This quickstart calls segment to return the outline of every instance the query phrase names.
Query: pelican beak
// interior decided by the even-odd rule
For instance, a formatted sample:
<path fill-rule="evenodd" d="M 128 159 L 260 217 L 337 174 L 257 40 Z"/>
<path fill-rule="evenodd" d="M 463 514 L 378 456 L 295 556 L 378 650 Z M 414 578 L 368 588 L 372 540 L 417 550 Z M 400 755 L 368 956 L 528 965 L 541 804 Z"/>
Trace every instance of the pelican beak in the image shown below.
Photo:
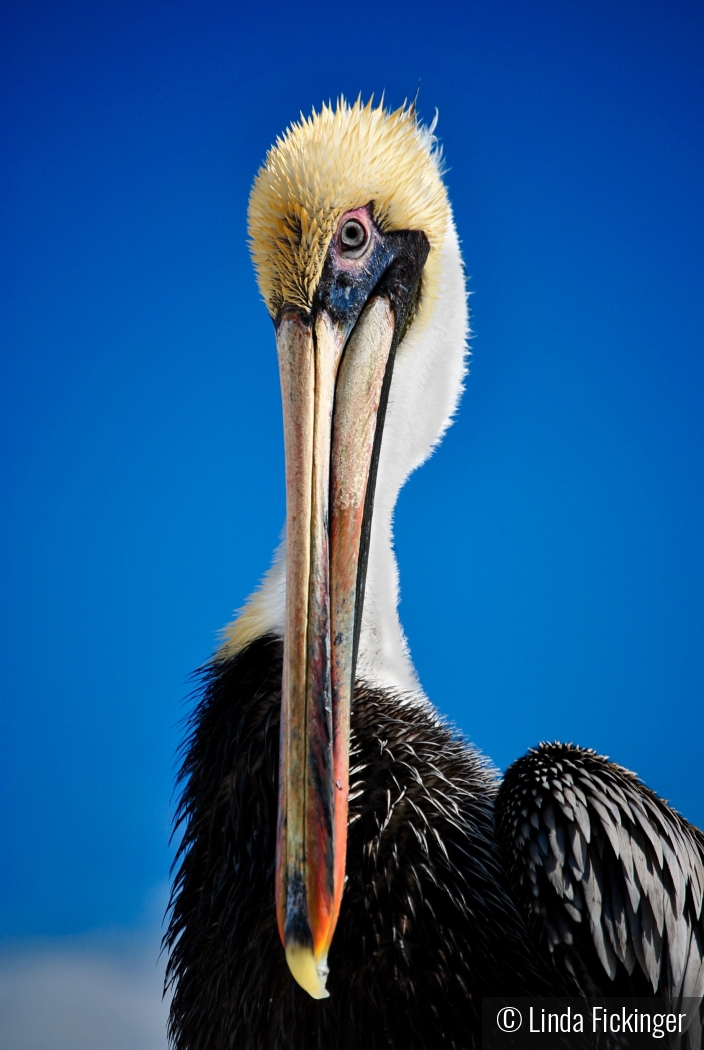
<path fill-rule="evenodd" d="M 345 878 L 349 771 L 350 712 L 361 619 L 376 470 L 396 346 L 417 288 L 428 245 L 423 237 L 424 250 L 414 256 L 412 274 L 378 283 L 351 322 L 322 302 L 309 314 L 289 308 L 278 317 L 277 341 L 283 405 L 286 468 L 287 536 L 286 608 L 282 694 L 276 872 L 277 921 L 288 964 L 296 981 L 315 999 L 326 998 L 327 956 L 339 913 Z"/>

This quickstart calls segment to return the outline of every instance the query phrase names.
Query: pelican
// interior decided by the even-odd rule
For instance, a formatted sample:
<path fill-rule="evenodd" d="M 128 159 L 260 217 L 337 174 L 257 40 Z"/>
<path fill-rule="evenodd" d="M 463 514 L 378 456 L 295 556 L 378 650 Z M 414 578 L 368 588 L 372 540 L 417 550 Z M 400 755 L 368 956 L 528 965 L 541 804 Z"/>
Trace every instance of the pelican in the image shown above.
<path fill-rule="evenodd" d="M 341 101 L 293 124 L 271 149 L 254 182 L 248 209 L 251 250 L 262 296 L 274 325 L 282 392 L 286 489 L 286 535 L 271 567 L 202 672 L 202 689 L 185 742 L 177 823 L 182 829 L 166 940 L 173 997 L 169 1033 L 175 1050 L 345 1050 L 471 1048 L 478 1046 L 482 995 L 617 994 L 662 996 L 675 1005 L 704 995 L 704 837 L 629 772 L 590 750 L 556 743 L 537 746 L 510 767 L 501 783 L 489 762 L 445 723 L 420 686 L 398 616 L 398 576 L 392 541 L 393 510 L 402 484 L 435 449 L 456 411 L 466 371 L 468 316 L 462 260 L 433 126 L 423 126 L 412 105 L 398 109 Z M 699 1026 L 691 1018 L 684 1045 L 699 1047 Z"/>

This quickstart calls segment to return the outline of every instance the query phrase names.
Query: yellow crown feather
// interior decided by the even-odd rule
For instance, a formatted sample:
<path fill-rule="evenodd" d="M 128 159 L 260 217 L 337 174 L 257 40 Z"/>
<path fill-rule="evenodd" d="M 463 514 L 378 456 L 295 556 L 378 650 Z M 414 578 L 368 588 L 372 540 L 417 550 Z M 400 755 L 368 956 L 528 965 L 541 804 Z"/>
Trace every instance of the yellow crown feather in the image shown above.
<path fill-rule="evenodd" d="M 335 107 L 324 105 L 319 112 L 292 124 L 269 151 L 251 190 L 248 218 L 251 250 L 261 292 L 272 317 L 286 304 L 309 311 L 318 284 L 328 247 L 341 215 L 349 209 L 373 203 L 374 218 L 382 230 L 423 230 L 431 245 L 423 277 L 421 306 L 432 298 L 439 271 L 438 249 L 442 246 L 450 212 L 446 192 L 441 176 L 441 156 L 431 129 L 419 124 L 413 107 L 404 106 L 392 112 L 359 100 L 351 106 L 342 98 Z"/>

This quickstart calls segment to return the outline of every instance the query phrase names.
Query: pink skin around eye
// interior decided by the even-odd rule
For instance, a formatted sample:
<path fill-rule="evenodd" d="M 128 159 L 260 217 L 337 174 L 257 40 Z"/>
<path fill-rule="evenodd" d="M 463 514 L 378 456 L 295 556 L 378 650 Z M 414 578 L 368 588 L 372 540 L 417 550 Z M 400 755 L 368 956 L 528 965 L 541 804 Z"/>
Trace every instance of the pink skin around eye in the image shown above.
<path fill-rule="evenodd" d="M 339 220 L 333 244 L 335 251 L 337 265 L 341 268 L 354 271 L 364 264 L 364 259 L 367 254 L 366 250 L 360 258 L 352 259 L 345 256 L 340 249 L 339 240 L 340 232 L 345 223 L 351 219 L 355 219 L 363 226 L 367 233 L 367 237 L 371 239 L 372 245 L 376 239 L 376 231 L 371 218 L 371 204 L 345 212 Z"/>

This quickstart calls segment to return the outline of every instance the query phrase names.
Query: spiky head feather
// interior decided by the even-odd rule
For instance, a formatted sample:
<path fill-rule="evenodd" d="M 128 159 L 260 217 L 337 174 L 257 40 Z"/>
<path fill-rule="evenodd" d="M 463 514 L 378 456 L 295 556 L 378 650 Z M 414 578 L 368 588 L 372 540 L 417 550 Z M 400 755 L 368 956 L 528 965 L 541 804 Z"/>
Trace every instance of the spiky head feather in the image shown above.
<path fill-rule="evenodd" d="M 404 106 L 392 112 L 359 99 L 351 106 L 342 98 L 334 108 L 324 104 L 319 112 L 292 124 L 269 151 L 251 190 L 248 219 L 251 249 L 260 289 L 272 317 L 285 305 L 310 310 L 327 251 L 339 219 L 347 210 L 373 203 L 374 218 L 382 230 L 422 230 L 429 239 L 430 251 L 423 277 L 421 307 L 432 299 L 439 272 L 438 258 L 451 212 L 441 174 L 441 155 L 431 129 L 418 122 L 413 106 Z"/>

